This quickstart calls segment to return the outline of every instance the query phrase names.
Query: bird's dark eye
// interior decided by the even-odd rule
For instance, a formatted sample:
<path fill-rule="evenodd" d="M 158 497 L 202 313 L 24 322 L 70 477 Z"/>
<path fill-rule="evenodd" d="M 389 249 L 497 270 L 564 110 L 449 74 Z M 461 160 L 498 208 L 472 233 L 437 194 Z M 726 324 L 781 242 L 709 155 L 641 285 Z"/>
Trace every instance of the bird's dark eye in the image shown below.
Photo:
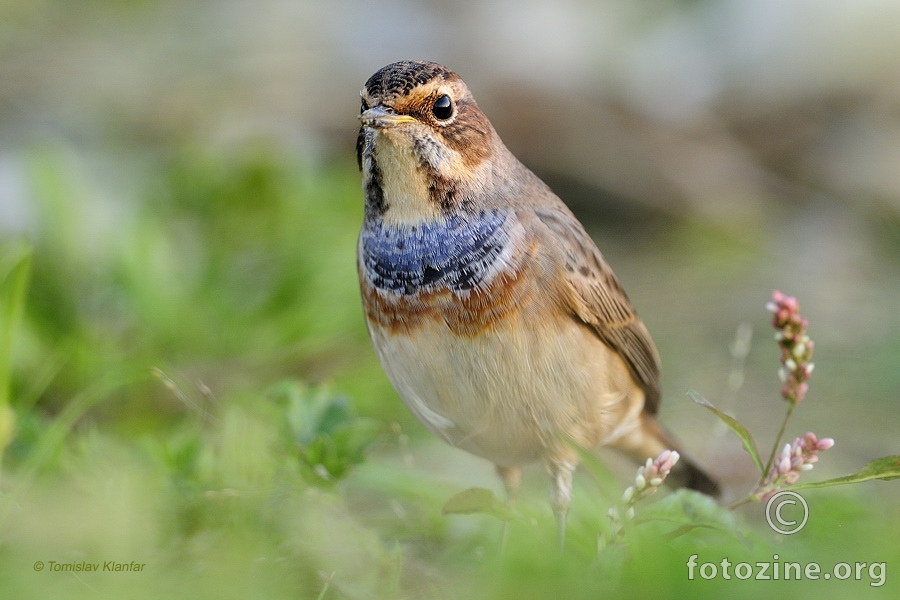
<path fill-rule="evenodd" d="M 438 97 L 432 107 L 432 112 L 435 117 L 440 120 L 445 120 L 450 118 L 453 113 L 453 105 L 449 96 L 445 94 Z"/>
<path fill-rule="evenodd" d="M 363 99 L 362 98 L 361 103 L 360 114 L 369 108 L 365 100 Z"/>

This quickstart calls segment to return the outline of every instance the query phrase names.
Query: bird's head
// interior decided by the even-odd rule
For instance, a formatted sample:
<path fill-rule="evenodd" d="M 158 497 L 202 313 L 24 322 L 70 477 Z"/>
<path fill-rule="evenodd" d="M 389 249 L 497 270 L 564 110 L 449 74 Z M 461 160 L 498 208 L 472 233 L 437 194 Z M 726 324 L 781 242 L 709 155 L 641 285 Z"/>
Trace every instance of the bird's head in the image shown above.
<path fill-rule="evenodd" d="M 489 121 L 478 107 L 467 86 L 457 74 L 436 63 L 420 61 L 401 61 L 386 66 L 370 77 L 361 93 L 360 129 L 357 144 L 357 158 L 363 175 L 367 213 L 398 224 L 414 224 L 433 220 L 476 202 L 490 184 L 492 156 L 502 147 Z"/>

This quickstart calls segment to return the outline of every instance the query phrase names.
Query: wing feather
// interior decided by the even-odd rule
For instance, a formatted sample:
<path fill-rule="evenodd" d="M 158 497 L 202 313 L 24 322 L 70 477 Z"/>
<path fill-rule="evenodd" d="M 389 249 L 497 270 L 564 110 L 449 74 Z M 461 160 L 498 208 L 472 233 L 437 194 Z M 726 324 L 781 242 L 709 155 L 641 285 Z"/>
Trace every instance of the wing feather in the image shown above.
<path fill-rule="evenodd" d="M 549 229 L 556 244 L 560 246 L 565 256 L 568 283 L 571 293 L 570 308 L 575 316 L 594 329 L 599 337 L 622 357 L 636 381 L 645 392 L 645 410 L 651 414 L 657 413 L 660 401 L 660 367 L 658 354 L 650 335 L 612 271 L 603 258 L 597 247 L 578 220 L 566 208 L 560 207 L 535 209 L 535 215 Z"/>

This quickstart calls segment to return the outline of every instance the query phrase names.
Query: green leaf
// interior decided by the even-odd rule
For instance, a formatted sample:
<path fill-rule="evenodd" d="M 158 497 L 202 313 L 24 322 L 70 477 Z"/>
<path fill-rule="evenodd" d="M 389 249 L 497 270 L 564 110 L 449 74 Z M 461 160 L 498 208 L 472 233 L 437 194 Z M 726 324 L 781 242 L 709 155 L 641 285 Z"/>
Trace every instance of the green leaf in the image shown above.
<path fill-rule="evenodd" d="M 900 456 L 888 456 L 882 458 L 876 459 L 867 464 L 864 468 L 857 473 L 820 482 L 812 482 L 791 486 L 784 488 L 789 490 L 808 489 L 826 487 L 856 483 L 877 479 L 886 481 L 900 478 Z"/>
<path fill-rule="evenodd" d="M 733 513 L 708 496 L 691 490 L 679 489 L 641 511 L 635 521 L 641 523 L 652 521 L 663 521 L 680 525 L 687 528 L 705 527 L 734 533 L 737 529 Z"/>
<path fill-rule="evenodd" d="M 513 520 L 517 516 L 512 508 L 505 502 L 499 499 L 491 490 L 476 487 L 467 489 L 452 496 L 442 507 L 442 514 L 486 514 L 505 521 Z"/>
<path fill-rule="evenodd" d="M 736 434 L 740 439 L 744 448 L 751 457 L 756 465 L 761 475 L 764 475 L 765 469 L 761 460 L 754 440 L 751 433 L 738 421 L 715 407 L 701 395 L 697 392 L 693 390 L 688 390 L 688 395 L 694 402 L 706 408 L 712 412 Z"/>
<path fill-rule="evenodd" d="M 267 395 L 279 404 L 283 410 L 287 429 L 292 440 L 296 443 L 302 463 L 302 473 L 307 482 L 317 485 L 331 485 L 346 475 L 351 467 L 364 461 L 366 450 L 381 432 L 381 425 L 377 421 L 357 416 L 348 397 L 332 394 L 327 386 L 311 386 L 297 380 L 284 380 L 269 388 Z"/>

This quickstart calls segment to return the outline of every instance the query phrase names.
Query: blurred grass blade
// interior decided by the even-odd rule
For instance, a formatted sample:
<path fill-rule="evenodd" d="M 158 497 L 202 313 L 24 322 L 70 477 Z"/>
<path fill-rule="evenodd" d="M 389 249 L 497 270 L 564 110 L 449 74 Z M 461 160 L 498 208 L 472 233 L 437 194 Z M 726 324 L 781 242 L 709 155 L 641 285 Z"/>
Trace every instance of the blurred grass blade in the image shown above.
<path fill-rule="evenodd" d="M 6 249 L 0 263 L 0 463 L 1 465 L 4 451 L 13 438 L 15 422 L 10 402 L 10 388 L 12 373 L 12 359 L 15 331 L 23 315 L 26 293 L 29 282 L 32 252 L 31 246 L 23 241 Z"/>
<path fill-rule="evenodd" d="M 623 489 L 621 482 L 615 473 L 592 451 L 571 443 L 570 447 L 579 453 L 579 464 L 589 472 L 605 498 L 611 503 L 615 503 L 619 501 L 622 495 Z"/>
<path fill-rule="evenodd" d="M 765 475 L 765 469 L 761 461 L 757 447 L 751 433 L 739 422 L 734 418 L 719 410 L 697 392 L 693 390 L 689 390 L 687 394 L 694 402 L 706 408 L 712 412 L 739 437 L 744 448 L 752 458 L 758 469 L 761 475 Z"/>
<path fill-rule="evenodd" d="M 785 489 L 795 490 L 828 487 L 856 483 L 878 479 L 886 481 L 900 478 L 900 456 L 888 456 L 871 461 L 857 473 L 824 481 L 807 483 L 786 487 Z"/>
<path fill-rule="evenodd" d="M 105 399 L 109 398 L 112 392 L 137 382 L 150 379 L 146 369 L 123 369 L 100 379 L 87 389 L 71 398 L 60 413 L 55 417 L 51 425 L 43 432 L 37 445 L 20 469 L 16 485 L 0 502 L 0 530 L 4 525 L 6 520 L 18 501 L 18 495 L 24 492 L 38 475 L 62 449 L 66 439 L 80 418 L 94 406 Z"/>

